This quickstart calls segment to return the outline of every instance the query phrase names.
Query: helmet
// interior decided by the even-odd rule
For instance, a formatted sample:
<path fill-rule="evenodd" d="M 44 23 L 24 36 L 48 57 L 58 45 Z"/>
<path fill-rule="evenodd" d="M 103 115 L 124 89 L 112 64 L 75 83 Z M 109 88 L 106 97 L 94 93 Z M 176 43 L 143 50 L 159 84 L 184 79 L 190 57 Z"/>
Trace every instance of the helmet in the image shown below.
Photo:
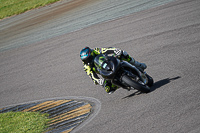
<path fill-rule="evenodd" d="M 94 55 L 93 50 L 92 50 L 88 47 L 86 47 L 82 49 L 80 53 L 81 60 L 85 63 L 88 64 L 88 63 L 92 63 L 93 61 L 93 59 Z"/>

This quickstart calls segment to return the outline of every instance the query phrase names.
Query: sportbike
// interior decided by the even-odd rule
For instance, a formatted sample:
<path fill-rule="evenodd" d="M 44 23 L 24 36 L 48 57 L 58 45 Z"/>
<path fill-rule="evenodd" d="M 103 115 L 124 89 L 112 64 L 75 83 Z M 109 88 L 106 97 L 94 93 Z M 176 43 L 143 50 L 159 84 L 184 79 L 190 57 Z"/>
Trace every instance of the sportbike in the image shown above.
<path fill-rule="evenodd" d="M 110 56 L 103 54 L 99 54 L 101 55 L 96 56 L 94 60 L 94 63 L 100 75 L 107 80 L 109 80 L 114 84 L 125 89 L 129 90 L 136 89 L 141 92 L 146 93 L 150 92 L 151 91 L 150 88 L 153 84 L 153 78 L 143 71 L 131 64 L 126 61 L 121 60 L 117 58 L 114 56 Z"/>

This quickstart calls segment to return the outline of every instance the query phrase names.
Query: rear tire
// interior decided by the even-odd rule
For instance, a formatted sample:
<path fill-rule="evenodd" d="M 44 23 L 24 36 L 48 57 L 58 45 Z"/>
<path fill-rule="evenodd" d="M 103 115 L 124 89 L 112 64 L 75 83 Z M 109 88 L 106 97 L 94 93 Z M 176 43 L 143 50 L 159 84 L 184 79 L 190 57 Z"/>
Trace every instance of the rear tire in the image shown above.
<path fill-rule="evenodd" d="M 125 75 L 121 78 L 123 82 L 129 86 L 130 86 L 138 90 L 139 91 L 144 92 L 142 93 L 146 93 L 150 92 L 150 88 L 146 85 L 143 85 L 137 82 L 130 77 L 126 75 Z"/>

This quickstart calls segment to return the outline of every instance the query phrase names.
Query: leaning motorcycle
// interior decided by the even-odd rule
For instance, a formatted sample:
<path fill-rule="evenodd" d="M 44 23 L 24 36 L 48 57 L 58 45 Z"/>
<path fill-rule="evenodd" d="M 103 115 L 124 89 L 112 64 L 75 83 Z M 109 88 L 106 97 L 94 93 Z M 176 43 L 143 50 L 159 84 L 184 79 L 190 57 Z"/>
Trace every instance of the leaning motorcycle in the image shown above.
<path fill-rule="evenodd" d="M 110 56 L 102 54 L 99 55 L 94 58 L 94 63 L 97 68 L 97 70 L 99 73 L 104 79 L 109 80 L 114 84 L 125 89 L 130 90 L 136 89 L 141 92 L 143 93 L 147 93 L 151 91 L 150 88 L 153 84 L 153 78 L 143 71 L 138 69 L 138 68 L 131 64 L 126 61 L 121 60 L 117 58 L 114 56 Z"/>

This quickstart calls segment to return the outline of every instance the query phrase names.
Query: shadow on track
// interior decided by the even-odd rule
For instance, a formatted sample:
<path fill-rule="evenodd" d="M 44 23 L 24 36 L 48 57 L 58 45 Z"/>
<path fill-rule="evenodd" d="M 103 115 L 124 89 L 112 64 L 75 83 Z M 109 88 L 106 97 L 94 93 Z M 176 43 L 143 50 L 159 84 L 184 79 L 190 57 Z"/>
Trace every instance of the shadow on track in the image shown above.
<path fill-rule="evenodd" d="M 155 82 L 151 88 L 151 92 L 150 93 L 163 86 L 171 82 L 172 81 L 176 80 L 182 77 L 178 76 L 173 78 L 168 78 Z M 128 98 L 133 96 L 143 94 L 141 92 L 137 91 L 133 93 L 121 99 L 123 99 Z"/>
<path fill-rule="evenodd" d="M 178 76 L 174 78 L 168 78 L 155 82 L 153 86 L 151 88 L 151 92 L 154 91 L 159 88 L 171 82 L 172 81 L 176 80 L 182 77 Z"/>

